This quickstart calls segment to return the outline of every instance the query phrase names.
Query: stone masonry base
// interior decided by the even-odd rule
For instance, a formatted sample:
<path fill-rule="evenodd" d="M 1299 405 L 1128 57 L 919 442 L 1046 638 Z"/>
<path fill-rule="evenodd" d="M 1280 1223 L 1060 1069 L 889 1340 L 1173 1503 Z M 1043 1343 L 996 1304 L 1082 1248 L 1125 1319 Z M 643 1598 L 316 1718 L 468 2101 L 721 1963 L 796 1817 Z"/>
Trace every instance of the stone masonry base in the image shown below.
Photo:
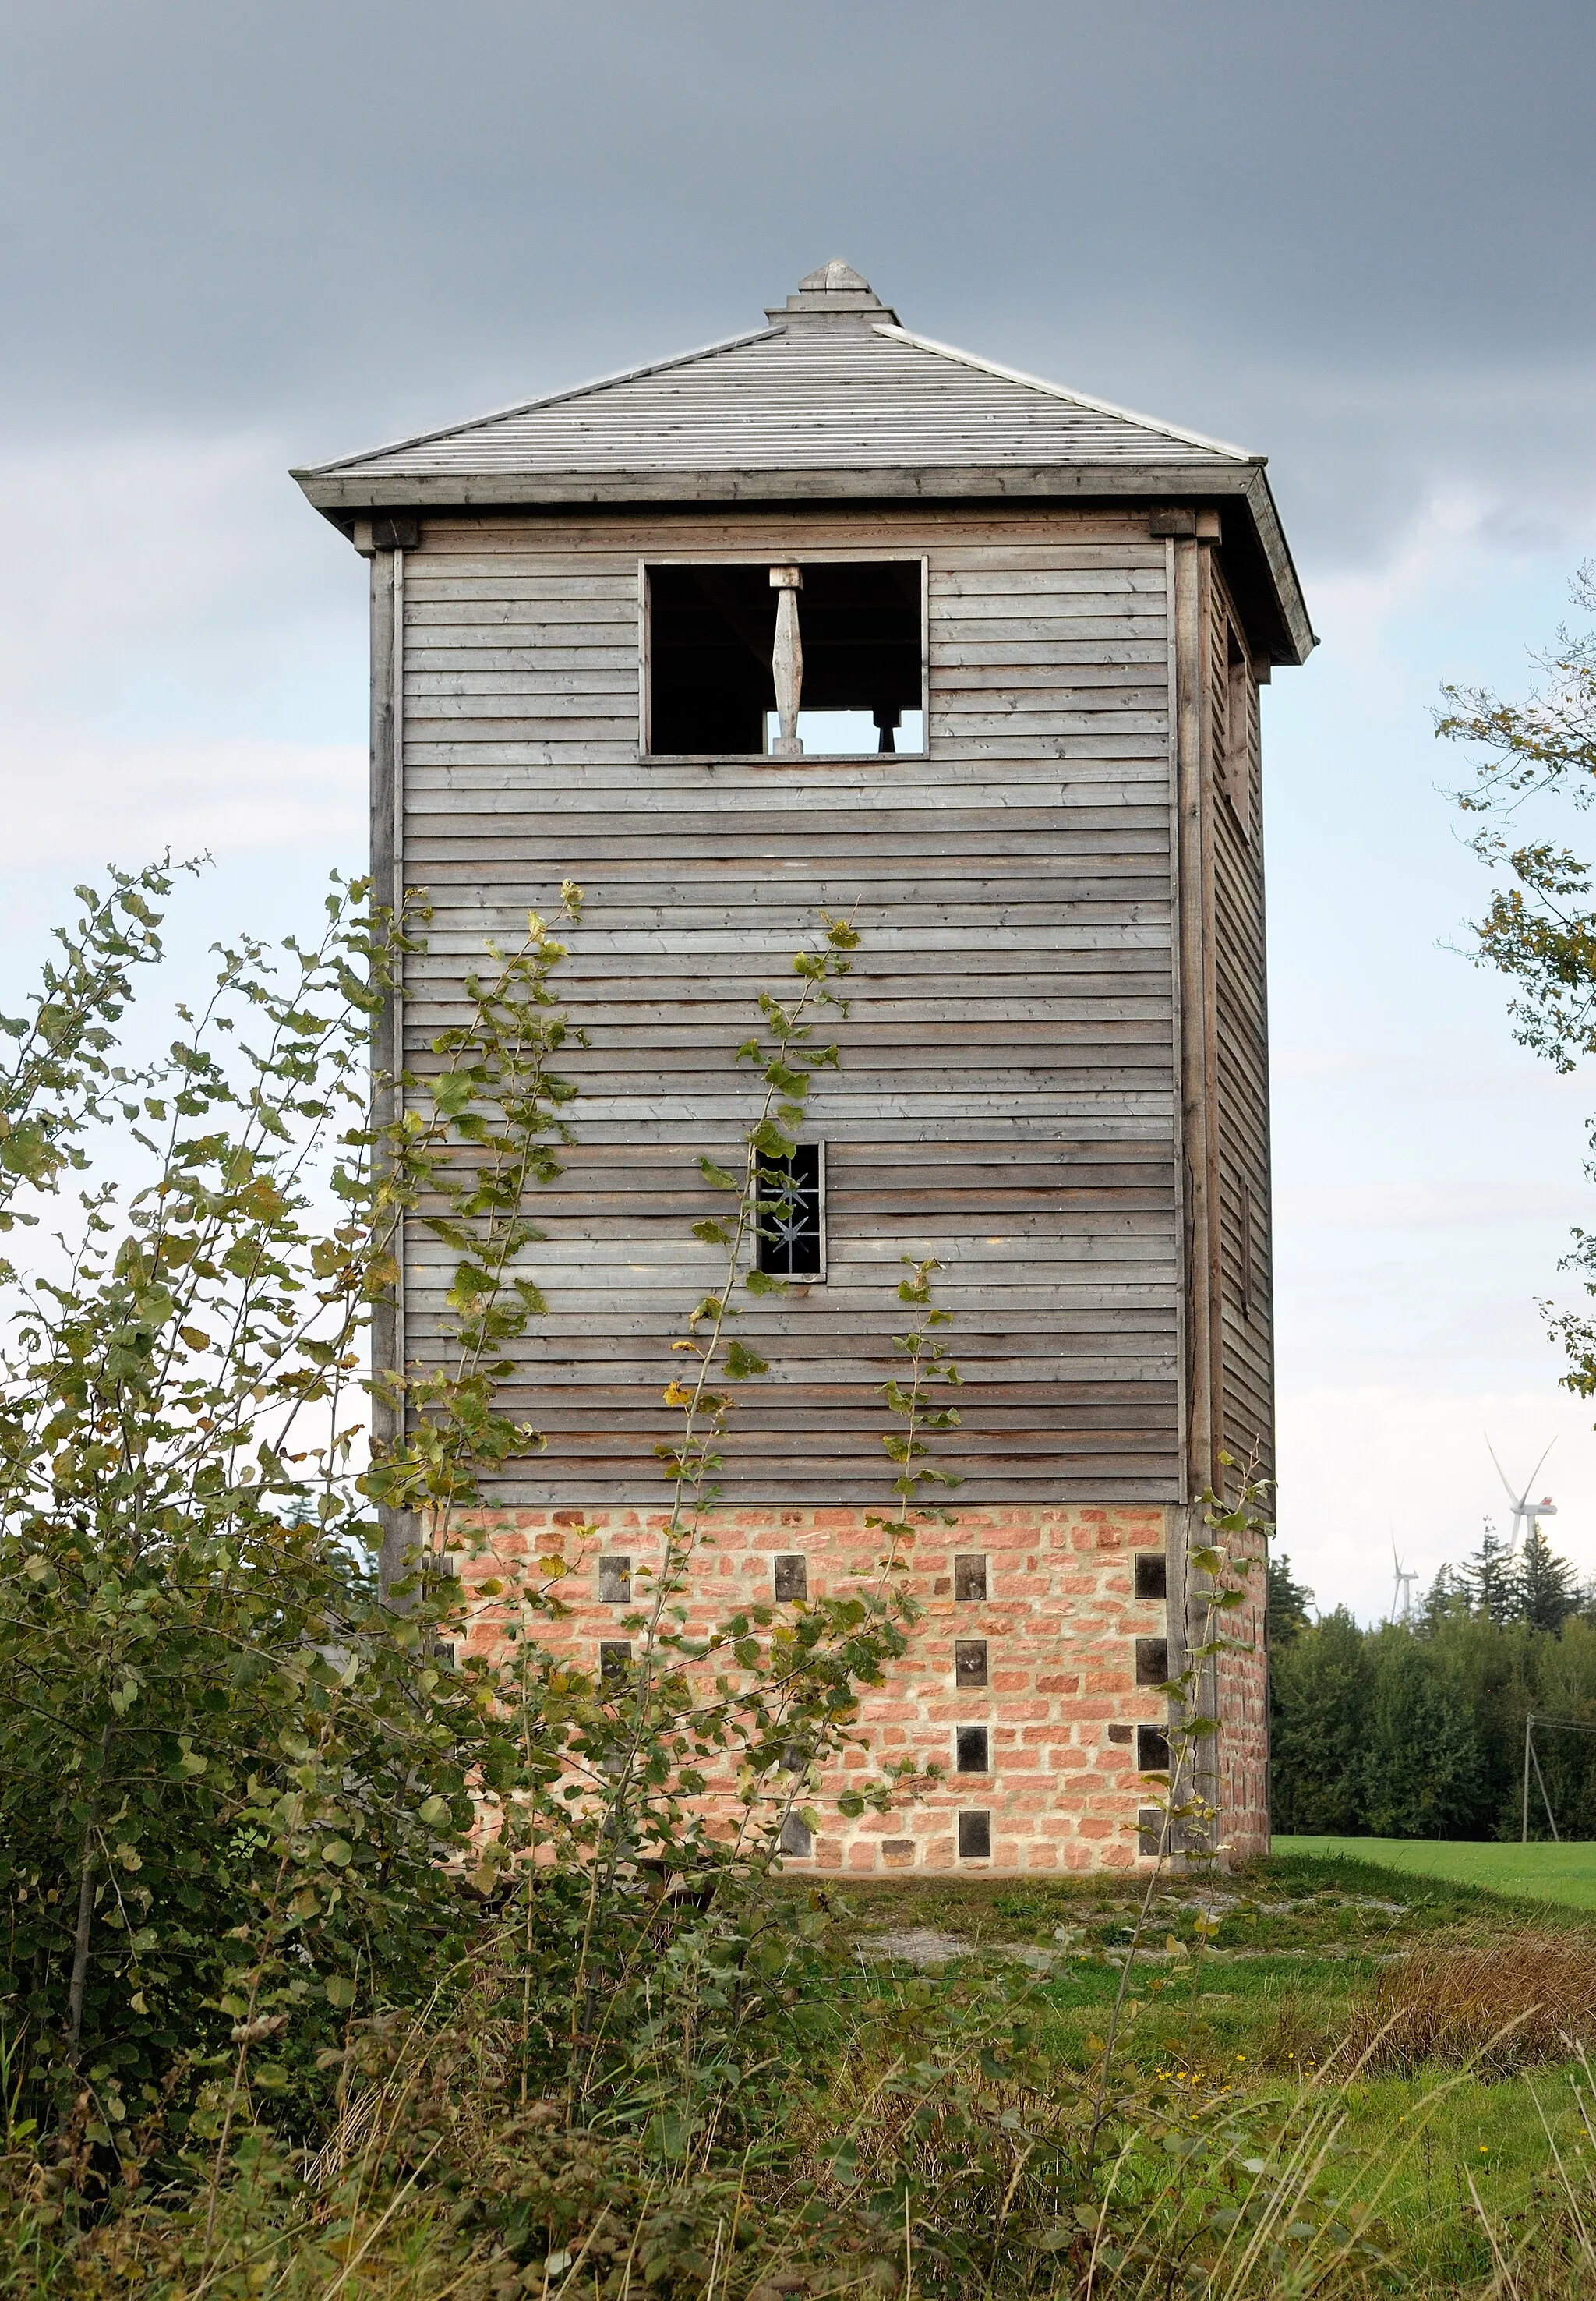
<path fill-rule="evenodd" d="M 1156 1686 L 1179 1667 L 1185 1639 L 1183 1510 L 1116 1505 L 961 1509 L 954 1527 L 922 1528 L 912 1547 L 907 1585 L 924 1609 L 885 1685 L 863 1690 L 857 1727 L 865 1740 L 811 1802 L 821 1821 L 806 1853 L 802 1830 L 790 1837 L 786 1868 L 820 1873 L 1042 1874 L 1149 1867 L 1155 1786 L 1140 1770 L 1163 1765 L 1166 1708 Z M 602 1644 L 625 1639 L 621 1619 L 641 1603 L 641 1573 L 662 1555 L 664 1517 L 655 1510 L 506 1510 L 482 1523 L 486 1551 L 462 1567 L 469 1588 L 513 1554 L 564 1558 L 566 1619 L 538 1628 L 538 1641 L 596 1674 Z M 882 1544 L 856 1510 L 773 1507 L 718 1510 L 694 1563 L 687 1598 L 695 1631 L 749 1605 L 840 1593 L 870 1574 Z M 1266 1672 L 1259 1597 L 1225 1627 L 1245 1646 L 1220 1665 L 1218 1761 L 1206 1786 L 1218 1791 L 1221 1837 L 1233 1858 L 1266 1850 Z M 882 1815 L 841 1818 L 833 1802 L 843 1788 L 904 1759 L 944 1769 L 944 1778 Z M 472 1644 L 492 1644 L 495 1607 L 488 1597 L 474 1615 Z"/>

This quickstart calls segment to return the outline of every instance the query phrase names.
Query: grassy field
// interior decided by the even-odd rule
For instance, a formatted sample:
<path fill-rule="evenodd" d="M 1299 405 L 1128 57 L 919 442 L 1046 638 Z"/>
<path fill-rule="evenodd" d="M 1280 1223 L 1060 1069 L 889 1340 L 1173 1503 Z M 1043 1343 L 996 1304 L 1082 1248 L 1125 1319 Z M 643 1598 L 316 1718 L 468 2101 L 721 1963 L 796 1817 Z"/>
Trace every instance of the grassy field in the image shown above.
<path fill-rule="evenodd" d="M 1508 1962 L 1531 1931 L 1596 1939 L 1579 1911 L 1596 1906 L 1596 1848 L 1400 1845 L 1398 1856 L 1460 1856 L 1459 1873 L 1390 1858 L 1383 1844 L 1278 1840 L 1274 1857 L 1227 1881 L 1212 1905 L 1220 1920 L 1217 1940 L 1194 1961 L 1169 1958 L 1161 1946 L 1170 1934 L 1190 1937 L 1194 1888 L 1177 1880 L 1161 1898 L 1147 1937 L 1156 1945 L 1135 1983 L 1136 2016 L 1122 2051 L 1145 2070 L 1187 2070 L 1195 2084 L 1285 2101 L 1324 2070 L 1402 1954 L 1498 1937 Z M 1349 2075 L 1341 2090 L 1349 2197 L 1383 2183 L 1379 2203 L 1393 2252 L 1425 2292 L 1486 2277 L 1492 2257 L 1469 2187 L 1505 2228 L 1525 2228 L 1543 2208 L 1554 2146 L 1573 2163 L 1584 2138 L 1575 2085 L 1585 2081 L 1577 2060 L 1551 2058 L 1500 2079 L 1481 2078 L 1459 2052 L 1399 2074 Z M 1110 1957 L 1131 1939 L 1139 1882 L 1098 1878 L 1044 1883 L 897 1883 L 845 1889 L 862 1970 L 954 1975 L 972 1964 L 1020 1959 L 1033 1967 L 1037 2025 L 1053 2048 L 1082 2069 L 1094 2063 L 1119 1979 Z"/>
<path fill-rule="evenodd" d="M 1529 1844 L 1407 1841 L 1394 1839 L 1296 1837 L 1274 1839 L 1274 1852 L 1279 1857 L 1310 1855 L 1378 1864 L 1388 1870 L 1484 1889 L 1520 1900 L 1561 1903 L 1575 1908 L 1596 1911 L 1596 1844 Z"/>

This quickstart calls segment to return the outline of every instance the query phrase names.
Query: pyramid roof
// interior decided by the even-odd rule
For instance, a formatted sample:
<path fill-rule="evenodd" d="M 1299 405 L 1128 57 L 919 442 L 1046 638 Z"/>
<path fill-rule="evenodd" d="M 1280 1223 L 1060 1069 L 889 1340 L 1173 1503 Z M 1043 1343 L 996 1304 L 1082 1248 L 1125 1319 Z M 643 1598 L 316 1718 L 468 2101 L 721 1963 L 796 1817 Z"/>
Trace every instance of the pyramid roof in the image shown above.
<path fill-rule="evenodd" d="M 1152 498 L 1167 505 L 1224 505 L 1227 558 L 1239 545 L 1242 586 L 1265 611 L 1259 637 L 1277 660 L 1299 662 L 1314 641 L 1259 455 L 1003 366 L 905 329 L 859 275 L 839 258 L 809 276 L 760 330 L 294 473 L 310 500 L 345 527 L 360 512 L 492 505 L 987 498 Z"/>

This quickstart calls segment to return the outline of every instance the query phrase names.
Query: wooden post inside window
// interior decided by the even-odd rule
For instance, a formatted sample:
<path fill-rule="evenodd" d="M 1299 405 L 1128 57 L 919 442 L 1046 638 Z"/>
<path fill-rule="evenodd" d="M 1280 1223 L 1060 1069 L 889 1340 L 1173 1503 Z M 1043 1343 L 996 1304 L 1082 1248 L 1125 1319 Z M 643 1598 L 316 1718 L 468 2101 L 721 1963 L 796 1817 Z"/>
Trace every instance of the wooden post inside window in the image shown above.
<path fill-rule="evenodd" d="M 770 584 L 778 590 L 777 617 L 773 658 L 773 675 L 781 731 L 772 746 L 773 756 L 792 757 L 803 755 L 803 745 L 797 733 L 803 672 L 803 659 L 797 594 L 802 584 L 802 570 L 796 566 L 777 566 L 770 568 Z"/>

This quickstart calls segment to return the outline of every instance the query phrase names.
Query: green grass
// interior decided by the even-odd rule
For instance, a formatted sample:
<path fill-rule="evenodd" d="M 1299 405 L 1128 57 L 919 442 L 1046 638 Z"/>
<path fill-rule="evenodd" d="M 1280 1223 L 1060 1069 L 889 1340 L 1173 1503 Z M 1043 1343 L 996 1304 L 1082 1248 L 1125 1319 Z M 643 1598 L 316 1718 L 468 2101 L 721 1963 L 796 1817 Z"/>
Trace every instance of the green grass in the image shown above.
<path fill-rule="evenodd" d="M 1141 2002 L 1118 2048 L 1124 2063 L 1194 2071 L 1203 2084 L 1283 2101 L 1341 2039 L 1392 1954 L 1432 1934 L 1512 1933 L 1521 1925 L 1588 1932 L 1596 1902 L 1596 1846 L 1422 1845 L 1375 1840 L 1276 1839 L 1273 1856 L 1221 1881 L 1219 1936 L 1194 1972 L 1164 1958 L 1138 1968 L 1132 1993 Z M 1426 2294 L 1472 2285 L 1491 2271 L 1489 2249 L 1468 2193 L 1471 2177 L 1486 2207 L 1509 2228 L 1530 2226 L 1544 2211 L 1550 2158 L 1547 2126 L 1574 2163 L 1583 2137 L 1573 2083 L 1582 2073 L 1570 2063 L 1484 2080 L 1454 2066 L 1348 2080 L 1341 2093 L 1346 2178 L 1353 2196 L 1390 2177 L 1378 2205 L 1392 2248 Z M 871 1937 L 920 1927 L 953 1937 L 976 1961 L 998 1960 L 1022 1945 L 1055 1947 L 1057 1929 L 1083 1950 L 1111 1953 L 1128 1940 L 1144 1881 L 1097 1876 L 1072 1879 L 852 1881 L 836 1890 L 836 1912 L 868 1960 Z M 1039 2039 L 1079 2069 L 1094 2063 L 1119 1975 L 1101 1960 L 1062 1960 L 1033 1983 Z M 1170 1932 L 1190 1942 L 1195 1885 L 1174 1879 L 1157 1900 L 1146 1938 L 1157 1949 Z"/>
<path fill-rule="evenodd" d="M 1596 1910 L 1596 1843 L 1526 1845 L 1447 1841 L 1410 1841 L 1380 1838 L 1283 1837 L 1273 1840 L 1273 1853 L 1281 1858 L 1305 1856 L 1375 1865 L 1383 1870 L 1466 1886 L 1522 1901 L 1551 1902 L 1583 1910 Z"/>

